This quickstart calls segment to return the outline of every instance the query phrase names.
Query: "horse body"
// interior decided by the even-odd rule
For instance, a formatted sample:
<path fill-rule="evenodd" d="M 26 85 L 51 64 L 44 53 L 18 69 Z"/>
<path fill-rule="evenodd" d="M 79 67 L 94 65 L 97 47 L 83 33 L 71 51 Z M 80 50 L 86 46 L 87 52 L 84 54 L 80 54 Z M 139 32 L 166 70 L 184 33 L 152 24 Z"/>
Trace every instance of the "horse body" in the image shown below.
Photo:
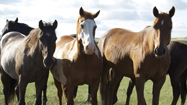
<path fill-rule="evenodd" d="M 27 84 L 31 82 L 35 82 L 36 92 L 36 103 L 34 104 L 41 105 L 41 93 L 46 84 L 48 77 L 49 68 L 53 63 L 53 55 L 55 48 L 56 35 L 54 31 L 56 29 L 57 25 L 57 21 L 54 22 L 52 26 L 47 23 L 44 26 L 42 20 L 38 23 L 40 28 L 34 29 L 33 29 L 27 37 L 22 34 L 18 32 L 10 32 L 4 35 L 1 40 L 1 65 L 3 70 L 4 70 L 1 77 L 4 88 L 3 90 L 5 97 L 5 104 L 7 105 L 10 100 L 10 95 L 11 95 L 8 91 L 12 89 L 14 90 L 15 86 L 10 86 L 12 85 L 11 83 L 7 84 L 5 78 L 15 79 L 18 81 L 19 95 L 19 103 L 20 105 L 25 104 L 25 92 Z M 9 54 L 9 56 L 6 55 Z"/>
<path fill-rule="evenodd" d="M 116 90 L 117 86 L 120 82 L 124 75 L 135 80 L 136 87 L 138 99 L 138 105 L 144 105 L 146 104 L 143 91 L 144 89 L 144 84 L 149 78 L 154 82 L 153 89 L 153 105 L 157 105 L 158 103 L 160 90 L 165 80 L 165 76 L 169 67 L 170 62 L 170 58 L 169 53 L 167 48 L 167 44 L 169 44 L 170 40 L 170 31 L 168 31 L 172 25 L 170 20 L 173 15 L 172 13 L 170 18 L 170 16 L 166 14 L 158 14 L 157 10 L 158 9 L 154 8 L 153 12 L 156 18 L 153 26 L 149 26 L 140 32 L 134 32 L 123 29 L 116 28 L 108 31 L 100 38 L 98 45 L 102 55 L 104 59 L 104 72 L 101 78 L 101 89 L 103 105 L 104 104 L 110 105 L 113 104 L 113 96 Z M 105 90 L 107 85 L 106 86 L 106 81 L 109 68 L 111 68 L 115 71 L 111 81 L 108 85 L 109 85 L 109 89 Z M 165 23 L 165 26 L 159 25 L 163 19 Z M 163 28 L 168 29 L 164 32 Z M 106 103 L 106 94 L 108 98 Z"/>
<path fill-rule="evenodd" d="M 137 77 L 139 71 L 134 71 L 135 68 L 136 70 L 140 68 L 142 69 L 141 72 L 143 72 L 146 77 L 145 79 L 151 79 L 151 77 L 155 77 L 157 73 L 158 72 L 163 72 L 163 70 L 159 68 L 162 63 L 160 64 L 157 62 L 166 62 L 166 65 L 170 64 L 169 63 L 168 59 L 169 59 L 168 53 L 166 53 L 166 56 L 160 59 L 157 59 L 154 54 L 153 49 L 154 48 L 153 41 L 150 42 L 149 40 L 153 40 L 153 35 L 151 34 L 153 30 L 152 26 L 151 26 L 139 33 L 131 32 L 121 29 L 113 29 L 108 31 L 107 33 L 113 33 L 111 37 L 109 34 L 107 34 L 108 36 L 103 36 L 106 37 L 106 42 L 104 43 L 108 45 L 107 46 L 104 51 L 105 51 L 104 54 L 106 58 L 109 62 L 109 65 L 112 65 L 112 68 L 116 69 L 121 74 L 128 77 L 132 78 Z M 168 67 L 164 68 L 164 72 L 168 71 L 167 70 L 167 68 Z M 158 73 L 159 74 L 162 76 L 166 73 Z M 147 65 L 147 63 L 152 63 L 149 65 Z M 123 35 L 122 35 L 118 33 L 123 33 Z M 150 70 L 148 69 L 151 69 L 151 73 L 149 72 Z M 109 46 L 108 44 L 109 42 L 110 44 Z M 120 48 L 123 47 L 123 49 Z M 125 65 L 124 63 L 125 61 Z"/>
<path fill-rule="evenodd" d="M 15 57 L 19 48 L 18 46 L 22 46 L 23 40 L 25 37 L 25 36 L 17 32 L 12 32 L 8 33 L 5 37 L 4 35 L 1 40 L 2 40 L 1 43 L 2 41 L 1 46 L 1 48 L 3 48 L 2 52 L 3 54 L 1 57 L 2 61 L 1 59 L 1 65 L 4 69 L 7 74 L 8 74 L 13 78 L 17 80 L 19 79 L 19 78 L 15 70 L 15 67 L 16 57 Z M 12 70 L 14 71 L 9 71 Z M 16 37 L 16 41 L 15 39 Z"/>
<path fill-rule="evenodd" d="M 172 105 L 176 105 L 177 103 L 177 101 L 179 97 L 180 94 L 181 96 L 181 105 L 185 105 L 186 95 L 186 86 L 187 70 L 187 59 L 186 61 L 187 54 L 186 56 L 187 50 L 187 45 L 183 43 L 175 41 L 171 41 L 171 42 L 168 47 L 170 54 L 171 58 L 171 62 L 170 66 L 168 70 L 168 73 L 170 77 L 172 87 L 173 91 L 173 98 Z"/>
<path fill-rule="evenodd" d="M 57 58 L 57 61 L 51 71 L 53 75 L 54 79 L 54 82 L 57 88 L 57 92 L 59 99 L 59 104 L 62 105 L 62 88 L 64 88 L 66 92 L 67 98 L 67 105 L 72 105 L 74 104 L 73 99 L 73 92 L 75 87 L 79 85 L 86 84 L 90 85 L 92 93 L 91 92 L 92 99 L 92 103 L 93 105 L 97 105 L 97 92 L 100 80 L 100 78 L 102 71 L 102 60 L 99 49 L 98 48 L 95 41 L 94 42 L 95 31 L 96 25 L 94 21 L 94 17 L 95 19 L 99 13 L 93 14 L 87 12 L 80 8 L 80 16 L 77 21 L 77 31 L 76 38 L 74 38 L 70 36 L 63 36 L 57 41 L 56 45 L 56 49 L 54 55 L 55 58 Z"/>

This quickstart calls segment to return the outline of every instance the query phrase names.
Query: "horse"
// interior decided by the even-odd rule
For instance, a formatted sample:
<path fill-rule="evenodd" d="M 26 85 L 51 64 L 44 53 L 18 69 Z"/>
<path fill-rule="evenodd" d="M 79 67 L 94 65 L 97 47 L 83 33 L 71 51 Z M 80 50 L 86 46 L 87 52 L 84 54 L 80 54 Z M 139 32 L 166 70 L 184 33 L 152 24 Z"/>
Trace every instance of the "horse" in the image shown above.
<path fill-rule="evenodd" d="M 163 12 L 159 13 L 157 8 L 155 6 L 153 9 L 153 14 L 155 18 L 152 26 L 148 26 L 139 32 L 134 32 L 129 30 L 118 28 L 111 29 L 104 34 L 100 39 L 98 45 L 102 55 L 103 59 L 103 72 L 101 78 L 100 91 L 102 95 L 102 105 L 109 105 L 113 104 L 113 95 L 115 91 L 117 86 L 120 82 L 124 76 L 135 79 L 136 90 L 137 92 L 138 105 L 145 105 L 146 103 L 144 96 L 144 86 L 145 82 L 149 79 L 153 81 L 153 98 L 152 105 L 159 105 L 159 99 L 160 91 L 165 81 L 167 71 L 169 67 L 170 63 L 170 57 L 167 46 L 170 42 L 171 38 L 172 22 L 171 18 L 173 17 L 175 10 L 174 6 L 170 9 L 169 14 Z M 108 79 L 107 80 L 110 67 L 113 69 L 113 76 L 110 82 Z"/>
<path fill-rule="evenodd" d="M 92 100 L 91 101 L 92 105 L 97 105 L 97 92 L 99 85 L 100 81 L 100 77 L 103 69 L 103 64 L 102 58 L 100 54 L 100 52 L 94 39 L 95 36 L 96 24 L 94 20 L 99 14 L 100 10 L 97 12 L 93 14 L 89 12 L 86 11 L 81 7 L 79 11 L 79 16 L 76 22 L 77 26 L 76 33 L 76 38 L 75 38 L 68 36 L 63 36 L 58 39 L 56 43 L 56 49 L 54 55 L 55 58 L 57 59 L 51 70 L 51 72 L 53 76 L 55 85 L 57 89 L 57 94 L 59 102 L 59 105 L 62 105 L 62 92 L 63 94 L 62 87 L 65 92 L 67 96 L 67 105 L 72 105 L 74 104 L 73 97 L 73 92 L 75 87 L 79 85 L 86 84 L 90 85 L 91 87 L 91 96 Z"/>
<path fill-rule="evenodd" d="M 34 29 L 30 32 L 28 36 L 26 36 L 18 32 L 13 31 L 6 34 L 2 37 L 1 42 L 0 51 L 1 49 L 1 66 L 2 72 L 1 79 L 3 86 L 3 90 L 5 101 L 5 105 L 9 105 L 8 104 L 14 97 L 15 92 L 15 88 L 18 84 L 19 92 L 19 100 L 18 104 L 21 105 L 25 105 L 25 93 L 27 85 L 31 82 L 35 82 L 36 92 L 36 99 L 35 104 L 37 105 L 41 105 L 41 94 L 47 82 L 48 77 L 49 69 L 54 63 L 53 53 L 54 53 L 56 47 L 56 43 L 55 43 L 57 38 L 56 35 L 55 30 L 57 27 L 57 23 L 56 19 L 53 23 L 54 24 L 48 23 L 44 23 L 41 19 L 39 22 L 39 28 Z"/>
<path fill-rule="evenodd" d="M 16 31 L 22 33 L 22 34 L 27 36 L 32 29 L 35 29 L 31 27 L 26 24 L 22 23 L 18 23 L 18 19 L 17 17 L 15 21 L 10 20 L 10 22 L 7 18 L 6 23 L 6 24 L 2 31 L 2 36 L 4 36 L 4 34 L 5 34 L 12 31 Z"/>
<path fill-rule="evenodd" d="M 6 23 L 6 24 L 2 31 L 2 36 L 3 36 L 7 33 L 12 31 L 16 31 L 22 33 L 22 34 L 27 36 L 32 29 L 35 29 L 31 27 L 24 23 L 20 23 L 18 22 L 18 18 L 16 18 L 15 21 L 9 20 L 7 18 Z M 45 105 L 47 101 L 46 90 L 47 92 L 47 84 L 46 84 L 44 89 L 43 90 L 43 105 Z M 18 90 L 16 91 L 17 97 L 18 101 L 19 99 L 19 95 L 17 94 L 19 94 Z"/>
<path fill-rule="evenodd" d="M 171 41 L 169 45 L 168 46 L 168 50 L 170 53 L 171 61 L 167 74 L 169 74 L 169 75 L 171 82 L 173 93 L 173 99 L 171 105 L 176 105 L 179 97 L 180 94 L 181 96 L 181 105 L 185 105 L 186 93 L 186 87 L 187 69 L 187 60 L 185 58 L 187 57 L 186 52 L 187 54 L 187 45 L 184 43 L 176 41 Z M 127 94 L 126 105 L 129 105 L 130 98 L 130 94 L 131 96 L 134 85 L 134 80 L 131 79 L 129 82 L 129 85 L 127 90 Z"/>

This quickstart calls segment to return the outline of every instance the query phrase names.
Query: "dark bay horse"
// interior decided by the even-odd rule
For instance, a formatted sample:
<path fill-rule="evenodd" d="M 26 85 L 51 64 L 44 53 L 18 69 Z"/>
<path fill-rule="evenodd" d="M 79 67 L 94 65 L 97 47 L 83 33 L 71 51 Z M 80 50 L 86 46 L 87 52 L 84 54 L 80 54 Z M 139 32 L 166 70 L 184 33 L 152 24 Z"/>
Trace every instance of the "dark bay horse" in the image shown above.
<path fill-rule="evenodd" d="M 4 36 L 4 34 L 5 34 L 12 31 L 16 31 L 22 33 L 22 34 L 27 36 L 32 29 L 35 29 L 31 27 L 24 23 L 20 23 L 18 22 L 18 18 L 16 18 L 15 21 L 9 20 L 7 18 L 6 23 L 6 24 L 2 31 L 2 36 Z M 44 89 L 43 90 L 43 105 L 45 105 L 47 101 L 46 90 L 47 92 L 47 84 L 46 84 Z M 19 93 L 17 89 L 17 96 L 19 101 L 19 97 L 18 93 Z"/>
<path fill-rule="evenodd" d="M 67 101 L 67 105 L 72 105 L 74 104 L 73 99 L 73 92 L 75 87 L 79 85 L 86 84 L 90 85 L 91 87 L 91 91 L 92 105 L 97 105 L 97 91 L 99 86 L 100 78 L 102 72 L 103 66 L 102 58 L 101 57 L 100 52 L 95 41 L 94 40 L 96 27 L 97 27 L 95 22 L 94 19 L 99 15 L 100 11 L 94 14 L 91 13 L 83 10 L 82 6 L 79 11 L 80 16 L 77 20 L 77 25 L 76 38 L 75 38 L 68 36 L 63 36 L 58 39 L 56 45 L 56 49 L 54 55 L 54 56 L 57 60 L 56 65 L 53 66 L 51 70 L 52 73 L 54 78 L 54 82 L 57 88 L 57 93 L 59 100 L 59 104 L 62 105 L 62 88 L 64 89 L 66 88 Z"/>
<path fill-rule="evenodd" d="M 57 38 L 56 35 L 55 30 L 57 26 L 57 21 L 55 20 L 54 24 L 48 23 L 43 23 L 41 19 L 39 22 L 39 28 L 34 29 L 30 32 L 28 36 L 26 36 L 18 32 L 10 32 L 4 35 L 1 40 L 1 44 L 0 48 L 1 52 L 1 64 L 2 72 L 1 79 L 3 86 L 3 91 L 5 99 L 5 105 L 9 105 L 8 104 L 14 96 L 15 90 L 16 85 L 18 85 L 19 90 L 19 105 L 25 105 L 25 95 L 27 84 L 31 82 L 35 82 L 36 92 L 36 100 L 35 104 L 37 105 L 41 105 L 41 95 L 42 91 L 46 84 L 48 78 L 49 68 L 53 65 L 54 61 L 53 56 L 54 50 L 55 52 L 56 45 L 55 43 Z M 17 83 L 18 80 L 18 84 Z"/>
<path fill-rule="evenodd" d="M 186 95 L 187 90 L 186 86 L 187 70 L 187 45 L 181 42 L 175 41 L 171 41 L 169 45 L 168 46 L 168 51 L 170 52 L 171 62 L 167 73 L 169 74 L 173 91 L 173 100 L 171 105 L 176 105 L 180 94 L 181 96 L 181 105 L 185 105 Z M 134 88 L 134 83 L 135 81 L 131 79 L 129 82 L 129 85 L 127 91 L 127 96 L 126 105 L 129 105 L 130 97 L 131 93 L 132 95 L 133 86 Z M 115 95 L 114 97 L 116 97 Z"/>
<path fill-rule="evenodd" d="M 112 29 L 106 32 L 100 39 L 98 45 L 102 55 L 104 64 L 103 69 L 104 67 L 103 73 L 101 77 L 101 84 L 102 104 L 109 105 L 113 104 L 113 95 L 118 84 L 122 79 L 124 75 L 135 80 L 136 92 L 137 90 L 138 105 L 147 105 L 144 96 L 144 83 L 150 78 L 153 82 L 153 98 L 152 105 L 159 105 L 159 99 L 160 91 L 164 82 L 165 82 L 166 74 L 170 64 L 170 57 L 167 46 L 170 42 L 171 38 L 172 20 L 171 19 L 175 11 L 174 6 L 169 12 L 169 14 L 165 13 L 159 13 L 155 6 L 153 9 L 153 15 L 156 16 L 152 26 L 148 26 L 143 30 L 139 32 L 133 32 L 128 30 L 117 28 Z M 107 75 L 110 68 L 112 68 L 114 72 L 113 77 L 110 82 L 107 82 Z"/>
<path fill-rule="evenodd" d="M 20 23 L 18 22 L 18 18 L 17 17 L 15 21 L 9 20 L 7 18 L 6 23 L 6 24 L 2 31 L 2 36 L 7 33 L 12 31 L 16 31 L 22 33 L 22 34 L 27 36 L 29 33 L 33 28 L 27 25 L 28 24 Z"/>

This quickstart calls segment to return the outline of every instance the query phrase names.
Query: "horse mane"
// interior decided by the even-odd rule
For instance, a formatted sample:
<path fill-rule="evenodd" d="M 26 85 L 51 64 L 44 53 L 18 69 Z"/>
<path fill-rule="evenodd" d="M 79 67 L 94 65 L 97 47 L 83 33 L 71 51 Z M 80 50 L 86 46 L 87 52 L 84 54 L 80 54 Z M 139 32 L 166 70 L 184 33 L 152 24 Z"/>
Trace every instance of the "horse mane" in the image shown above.
<path fill-rule="evenodd" d="M 33 46 L 35 49 L 36 45 L 37 41 L 38 41 L 39 37 L 40 34 L 38 34 L 42 31 L 38 28 L 31 30 L 29 34 L 26 38 L 24 42 L 24 43 L 26 47 L 25 51 L 24 52 L 28 54 L 32 48 Z"/>
<path fill-rule="evenodd" d="M 16 23 L 20 25 L 17 26 L 19 26 L 20 32 L 24 30 L 22 29 L 27 30 L 24 32 L 29 33 L 25 35 L 28 35 L 31 30 L 35 28 L 33 28 L 24 23 Z M 24 33 L 23 32 L 23 34 L 24 34 Z"/>

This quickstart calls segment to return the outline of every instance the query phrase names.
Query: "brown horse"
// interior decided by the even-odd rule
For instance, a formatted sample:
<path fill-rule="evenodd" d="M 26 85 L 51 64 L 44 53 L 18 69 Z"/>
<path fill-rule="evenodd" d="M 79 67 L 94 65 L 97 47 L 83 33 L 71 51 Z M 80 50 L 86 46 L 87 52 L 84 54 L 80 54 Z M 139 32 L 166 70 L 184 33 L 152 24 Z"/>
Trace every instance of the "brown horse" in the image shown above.
<path fill-rule="evenodd" d="M 103 68 L 103 64 L 101 55 L 96 43 L 94 40 L 96 27 L 97 27 L 95 22 L 94 19 L 98 16 L 100 11 L 94 14 L 91 13 L 83 10 L 81 6 L 79 12 L 80 16 L 79 17 L 76 23 L 77 23 L 77 27 L 76 38 L 75 38 L 68 36 L 63 36 L 59 39 L 58 40 L 56 44 L 56 49 L 54 55 L 54 57 L 58 59 L 57 60 L 56 64 L 51 70 L 52 73 L 54 78 L 54 82 L 57 88 L 57 92 L 59 100 L 59 104 L 62 105 L 62 88 L 66 88 L 67 90 L 67 105 L 72 105 L 74 104 L 73 99 L 73 92 L 75 87 L 79 85 L 86 84 L 90 85 L 91 87 L 91 95 L 92 101 L 91 101 L 93 105 L 97 105 L 97 92 L 100 80 L 100 78 Z"/>
<path fill-rule="evenodd" d="M 123 76 L 126 76 L 135 79 L 136 91 L 137 91 L 138 105 L 144 105 L 146 104 L 144 96 L 144 83 L 150 78 L 153 82 L 153 100 L 152 105 L 158 105 L 159 101 L 159 97 L 160 91 L 165 80 L 166 74 L 169 67 L 170 62 L 170 58 L 167 46 L 170 42 L 171 37 L 172 21 L 171 19 L 175 11 L 174 6 L 169 12 L 169 14 L 165 13 L 159 13 L 156 7 L 154 7 L 153 12 L 155 19 L 152 26 L 148 26 L 143 30 L 139 32 L 134 32 L 127 30 L 118 28 L 112 29 L 106 32 L 100 39 L 98 45 L 104 60 L 103 59 L 104 64 L 103 69 L 104 67 L 103 74 L 101 77 L 101 84 L 102 104 L 109 105 L 113 104 L 113 95 L 115 91 L 116 85 L 122 80 Z M 114 69 L 114 75 L 111 81 L 107 84 L 107 75 L 110 68 Z"/>
<path fill-rule="evenodd" d="M 2 31 L 2 36 L 4 36 L 4 34 L 5 34 L 12 31 L 16 31 L 22 33 L 22 34 L 27 36 L 29 33 L 33 28 L 24 23 L 20 23 L 19 24 L 18 19 L 17 17 L 15 21 L 9 20 L 7 18 L 6 23 L 6 24 Z M 47 92 L 47 84 L 46 84 L 44 89 L 43 90 L 43 105 L 45 105 L 47 101 L 46 90 Z M 16 92 L 18 101 L 19 101 L 19 95 L 18 88 L 16 88 Z"/>
<path fill-rule="evenodd" d="M 30 32 L 28 36 L 26 36 L 18 32 L 10 32 L 4 35 L 1 40 L 1 66 L 2 72 L 1 79 L 3 86 L 3 91 L 5 98 L 5 103 L 6 105 L 10 102 L 14 95 L 17 81 L 18 81 L 19 95 L 19 105 L 25 105 L 25 93 L 27 84 L 31 82 L 35 82 L 36 92 L 36 100 L 35 104 L 37 105 L 41 105 L 41 97 L 42 89 L 45 87 L 48 77 L 49 68 L 53 65 L 53 54 L 57 45 L 55 43 L 57 38 L 56 37 L 55 30 L 57 26 L 57 22 L 56 19 L 52 26 L 49 22 L 44 24 L 41 19 L 39 23 L 39 28 L 35 29 L 34 29 Z"/>
<path fill-rule="evenodd" d="M 169 45 L 168 46 L 168 50 L 170 53 L 171 61 L 170 66 L 167 73 L 169 74 L 173 91 L 173 100 L 171 105 L 176 105 L 180 94 L 181 96 L 181 105 L 185 105 L 186 93 L 186 87 L 187 69 L 187 45 L 183 43 L 175 41 L 171 41 Z M 127 94 L 126 105 L 129 105 L 130 97 L 131 94 L 134 86 L 134 82 L 135 82 L 132 78 L 129 82 L 129 85 L 127 90 Z M 115 95 L 114 97 L 116 97 Z"/>

